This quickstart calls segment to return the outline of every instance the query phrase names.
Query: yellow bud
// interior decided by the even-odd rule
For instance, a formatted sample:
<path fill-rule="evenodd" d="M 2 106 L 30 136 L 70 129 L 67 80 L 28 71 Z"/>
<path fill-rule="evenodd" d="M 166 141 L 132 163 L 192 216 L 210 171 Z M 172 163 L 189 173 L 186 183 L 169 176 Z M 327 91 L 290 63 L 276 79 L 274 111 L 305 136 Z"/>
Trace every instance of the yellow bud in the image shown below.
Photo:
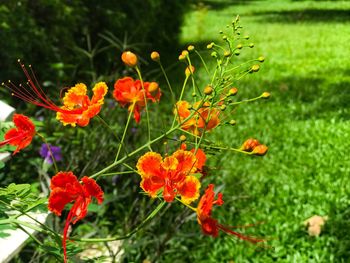
<path fill-rule="evenodd" d="M 214 42 L 211 42 L 211 43 L 207 45 L 207 49 L 212 49 L 214 45 Z"/>
<path fill-rule="evenodd" d="M 182 55 L 186 57 L 188 56 L 189 52 L 187 50 L 183 50 L 181 54 Z"/>
<path fill-rule="evenodd" d="M 205 95 L 209 95 L 212 94 L 213 90 L 213 88 L 209 85 L 204 88 L 204 93 Z"/>
<path fill-rule="evenodd" d="M 158 90 L 159 86 L 158 83 L 154 82 L 152 82 L 149 84 L 148 91 L 152 93 Z"/>
<path fill-rule="evenodd" d="M 154 61 L 158 62 L 160 59 L 160 54 L 158 52 L 154 51 L 151 53 L 151 59 Z"/>
<path fill-rule="evenodd" d="M 192 45 L 189 45 L 187 49 L 188 51 L 192 51 L 196 48 Z"/>
<path fill-rule="evenodd" d="M 251 48 L 255 47 L 254 46 L 254 43 L 250 43 L 249 46 Z"/>
<path fill-rule="evenodd" d="M 260 68 L 261 67 L 257 64 L 256 64 L 252 66 L 250 70 L 250 72 L 258 72 Z"/>
<path fill-rule="evenodd" d="M 123 51 L 121 58 L 124 64 L 130 67 L 135 67 L 137 65 L 138 59 L 137 57 L 133 52 L 129 51 L 125 51 L 124 53 Z"/>
<path fill-rule="evenodd" d="M 238 49 L 242 49 L 243 45 L 241 44 L 239 44 L 235 47 Z"/>
<path fill-rule="evenodd" d="M 259 155 L 265 155 L 268 150 L 268 147 L 265 145 L 262 144 L 257 146 L 253 149 L 252 154 Z"/>
<path fill-rule="evenodd" d="M 229 51 L 225 51 L 224 54 L 225 57 L 227 57 L 231 56 L 231 52 Z"/>
<path fill-rule="evenodd" d="M 191 65 L 191 66 L 186 67 L 185 72 L 186 77 L 187 77 L 194 73 L 195 69 L 195 67 Z"/>
<path fill-rule="evenodd" d="M 179 139 L 181 140 L 179 141 L 183 141 L 181 142 L 186 141 L 186 139 L 187 139 L 185 135 L 181 135 Z"/>
<path fill-rule="evenodd" d="M 187 59 L 186 58 L 184 55 L 180 54 L 178 58 L 180 61 Z"/>
<path fill-rule="evenodd" d="M 227 36 L 225 34 L 222 38 L 223 40 L 227 40 Z"/>
<path fill-rule="evenodd" d="M 226 105 L 221 105 L 220 109 L 221 111 L 225 111 L 226 109 Z"/>
<path fill-rule="evenodd" d="M 268 92 L 263 92 L 263 95 L 262 93 L 261 97 L 266 99 L 270 97 L 271 94 Z"/>
<path fill-rule="evenodd" d="M 258 58 L 259 62 L 264 62 L 265 58 L 262 56 L 261 56 Z"/>
<path fill-rule="evenodd" d="M 236 125 L 236 121 L 235 120 L 231 120 L 230 119 L 229 124 L 233 126 Z"/>
<path fill-rule="evenodd" d="M 233 96 L 237 94 L 238 90 L 236 87 L 234 87 L 230 89 L 228 93 L 229 96 Z"/>

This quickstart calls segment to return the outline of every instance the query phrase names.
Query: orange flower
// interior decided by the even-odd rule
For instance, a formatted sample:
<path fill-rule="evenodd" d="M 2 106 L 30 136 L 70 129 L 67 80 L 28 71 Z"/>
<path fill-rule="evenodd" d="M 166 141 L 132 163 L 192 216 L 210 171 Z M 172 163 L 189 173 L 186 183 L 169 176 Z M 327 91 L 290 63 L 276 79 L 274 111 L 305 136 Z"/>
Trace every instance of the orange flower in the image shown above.
<path fill-rule="evenodd" d="M 13 128 L 7 131 L 4 136 L 4 141 L 0 142 L 0 147 L 7 145 L 17 146 L 16 150 L 13 153 L 13 155 L 20 151 L 22 149 L 28 146 L 31 142 L 36 132 L 35 127 L 31 120 L 27 117 L 21 114 L 14 114 L 13 119 L 14 125 L 15 123 L 16 128 Z"/>
<path fill-rule="evenodd" d="M 80 126 L 84 126 L 88 125 L 90 119 L 99 113 L 101 106 L 104 102 L 104 97 L 108 90 L 107 85 L 103 82 L 97 83 L 93 89 L 94 94 L 91 101 L 86 94 L 87 90 L 85 84 L 78 84 L 74 87 L 70 88 L 63 99 L 64 105 L 60 107 L 50 100 L 39 84 L 35 75 L 30 65 L 30 74 L 24 65 L 19 62 L 28 81 L 26 85 L 19 85 L 19 88 L 11 82 L 7 84 L 3 83 L 3 85 L 10 89 L 12 93 L 12 95 L 21 99 L 26 102 L 57 112 L 56 118 L 61 121 L 65 125 L 69 124 L 74 127 L 77 123 Z"/>
<path fill-rule="evenodd" d="M 143 82 L 144 89 L 143 91 L 142 85 L 140 80 L 135 80 L 130 77 L 125 77 L 120 79 L 115 82 L 114 87 L 113 95 L 115 99 L 119 102 L 122 107 L 128 105 L 128 110 L 134 112 L 134 118 L 138 124 L 140 120 L 140 113 L 145 106 L 145 96 L 146 100 L 150 100 L 153 102 L 159 101 L 161 94 L 161 92 L 156 82 Z"/>
<path fill-rule="evenodd" d="M 93 95 L 91 99 L 86 95 L 87 91 L 86 85 L 82 83 L 77 84 L 73 87 L 68 90 L 63 98 L 63 102 L 64 106 L 60 107 L 62 111 L 57 112 L 56 118 L 63 123 L 64 126 L 69 124 L 74 127 L 78 124 L 78 125 L 83 127 L 87 125 L 92 117 L 96 116 L 99 113 L 104 102 L 104 97 L 108 90 L 107 86 L 104 82 L 100 82 L 94 85 L 93 91 Z"/>
<path fill-rule="evenodd" d="M 89 204 L 91 203 L 92 197 L 96 198 L 100 205 L 103 201 L 103 196 L 104 194 L 100 187 L 95 180 L 85 176 L 81 180 L 83 184 L 79 183 L 77 177 L 71 172 L 59 172 L 52 178 L 50 187 L 52 191 L 51 191 L 48 202 L 48 209 L 57 215 L 60 216 L 65 206 L 69 203 L 74 202 L 67 217 L 64 229 L 62 244 L 64 251 L 64 261 L 67 262 L 66 247 L 67 234 L 70 223 L 74 224 L 85 217 L 87 213 Z"/>
<path fill-rule="evenodd" d="M 188 120 L 183 123 L 182 122 L 191 115 L 191 111 L 189 108 L 190 104 L 186 101 L 177 101 L 174 111 L 174 115 L 178 115 L 178 119 L 179 123 L 182 123 L 181 128 L 190 132 L 196 135 L 200 135 L 204 130 L 210 130 L 216 127 L 220 122 L 220 120 L 218 116 L 220 112 L 215 108 L 210 108 L 210 103 L 205 102 L 200 108 L 201 102 L 195 103 L 193 107 L 196 111 L 192 117 Z"/>
<path fill-rule="evenodd" d="M 138 171 L 141 176 L 142 180 L 140 184 L 141 188 L 152 197 L 156 197 L 157 193 L 161 190 L 163 190 L 163 197 L 165 201 L 172 202 L 177 195 L 181 196 L 182 201 L 188 204 L 197 199 L 199 196 L 200 181 L 193 175 L 197 170 L 196 165 L 199 161 L 191 151 L 178 150 L 170 156 L 163 159 L 160 154 L 153 152 L 149 152 L 144 155 L 138 160 L 137 167 Z"/>
<path fill-rule="evenodd" d="M 265 241 L 265 240 L 243 235 L 230 229 L 234 227 L 230 227 L 219 224 L 217 220 L 212 218 L 211 215 L 213 205 L 217 205 L 220 206 L 224 203 L 222 197 L 223 197 L 222 193 L 218 193 L 216 201 L 215 199 L 214 184 L 210 184 L 206 190 L 204 195 L 201 198 L 198 204 L 197 209 L 197 218 L 198 222 L 201 226 L 203 233 L 210 236 L 217 237 L 219 233 L 219 230 L 221 230 L 228 234 L 233 235 L 243 240 L 248 241 L 252 243 L 257 243 Z"/>

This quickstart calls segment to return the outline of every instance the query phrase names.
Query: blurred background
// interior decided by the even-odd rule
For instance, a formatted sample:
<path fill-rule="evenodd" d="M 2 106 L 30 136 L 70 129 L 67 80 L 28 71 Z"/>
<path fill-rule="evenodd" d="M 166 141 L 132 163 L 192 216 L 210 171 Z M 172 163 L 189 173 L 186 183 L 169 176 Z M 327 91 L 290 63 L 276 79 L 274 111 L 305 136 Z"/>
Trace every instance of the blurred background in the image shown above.
<path fill-rule="evenodd" d="M 266 59 L 258 73 L 247 76 L 236 83 L 239 100 L 257 96 L 266 91 L 271 92 L 271 100 L 239 106 L 232 117 L 238 122 L 235 127 L 220 127 L 210 134 L 211 139 L 236 147 L 249 137 L 254 137 L 270 147 L 268 154 L 260 159 L 227 152 L 213 153 L 208 164 L 209 179 L 204 184 L 214 182 L 224 195 L 225 206 L 214 210 L 214 216 L 224 224 L 235 225 L 255 224 L 251 227 L 237 230 L 252 235 L 266 238 L 268 247 L 259 247 L 222 234 L 216 239 L 202 235 L 194 214 L 175 204 L 170 205 L 145 228 L 129 239 L 118 244 L 118 248 L 114 253 L 109 244 L 99 244 L 98 250 L 108 249 L 110 257 L 97 259 L 93 252 L 89 260 L 77 254 L 75 262 L 171 262 L 350 262 L 350 241 L 348 237 L 350 226 L 349 190 L 350 108 L 350 1 L 262 0 L 258 1 L 212 0 L 137 0 L 127 1 L 53 0 L 19 1 L 1 0 L 0 8 L 0 81 L 25 82 L 24 76 L 17 62 L 18 57 L 26 64 L 32 64 L 36 74 L 50 97 L 57 101 L 59 90 L 79 82 L 90 84 L 99 80 L 107 81 L 111 90 L 115 79 L 133 73 L 120 62 L 120 55 L 124 49 L 134 50 L 140 57 L 145 79 L 159 81 L 162 87 L 165 83 L 156 64 L 149 59 L 150 51 L 160 51 L 162 61 L 172 82 L 180 91 L 184 65 L 176 61 L 182 49 L 191 43 L 199 50 L 212 41 L 221 42 L 220 32 L 239 13 L 244 35 L 250 35 L 248 43 L 254 43 L 254 48 L 245 47 L 237 58 L 237 63 L 263 55 Z M 53 113 L 23 103 L 11 97 L 7 89 L 0 88 L 0 99 L 40 122 L 39 129 L 51 144 L 61 146 L 63 160 L 58 164 L 60 170 L 73 170 L 78 175 L 92 174 L 113 161 L 117 142 L 94 120 L 88 128 L 69 128 L 58 124 Z M 99 181 L 106 194 L 106 205 L 102 207 L 93 206 L 85 220 L 73 227 L 74 234 L 84 236 L 123 234 L 134 228 L 156 206 L 155 202 L 139 193 L 139 176 L 110 176 Z M 37 140 L 31 147 L 10 160 L 0 170 L 0 185 L 5 186 L 12 182 L 31 183 L 39 188 L 38 177 L 42 172 L 42 160 L 39 154 L 41 143 Z M 53 241 L 48 240 L 46 252 L 30 242 L 11 262 L 55 262 Z M 125 110 L 118 108 L 112 100 L 107 100 L 107 105 L 101 114 L 111 127 L 120 133 L 126 120 Z M 316 214 L 327 219 L 318 237 L 310 236 L 303 222 Z M 133 126 L 133 131 L 128 137 L 129 148 L 137 147 L 145 136 L 143 123 Z M 171 112 L 170 97 L 164 88 L 164 97 L 152 116 L 158 116 L 157 112 Z M 208 77 L 198 61 L 194 61 L 200 82 L 204 86 Z M 51 218 L 51 223 L 60 231 L 63 223 Z M 92 245 L 75 243 L 83 252 Z M 167 122 L 167 116 L 156 120 L 163 124 Z M 210 57 L 203 52 L 203 56 L 210 61 Z M 53 169 L 47 172 L 52 177 Z"/>

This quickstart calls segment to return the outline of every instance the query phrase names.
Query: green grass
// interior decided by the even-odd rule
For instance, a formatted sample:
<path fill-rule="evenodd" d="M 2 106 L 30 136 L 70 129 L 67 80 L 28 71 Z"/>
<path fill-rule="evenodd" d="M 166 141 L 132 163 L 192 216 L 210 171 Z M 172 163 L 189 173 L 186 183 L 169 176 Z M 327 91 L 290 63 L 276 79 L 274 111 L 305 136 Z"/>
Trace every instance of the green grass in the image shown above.
<path fill-rule="evenodd" d="M 188 13 L 182 32 L 183 44 L 203 45 L 219 38 L 218 32 L 239 13 L 244 31 L 250 36 L 256 47 L 243 49 L 243 57 L 256 57 L 262 54 L 267 58 L 258 74 L 250 75 L 235 84 L 239 89 L 239 98 L 262 94 L 263 90 L 272 92 L 271 100 L 241 106 L 232 117 L 237 120 L 238 126 L 218 128 L 211 136 L 229 145 L 238 146 L 248 137 L 255 137 L 270 147 L 269 153 L 263 158 L 252 158 L 231 153 L 219 154 L 210 164 L 213 169 L 210 180 L 214 180 L 224 194 L 225 205 L 215 210 L 214 215 L 223 223 L 232 225 L 265 222 L 247 229 L 246 233 L 265 237 L 272 248 L 262 248 L 229 238 L 222 233 L 218 239 L 202 236 L 195 236 L 197 225 L 195 218 L 190 219 L 168 243 L 169 248 L 161 261 L 168 262 L 268 262 L 350 262 L 350 240 L 348 236 L 350 225 L 349 191 L 350 157 L 349 107 L 350 97 L 350 2 L 334 1 L 240 1 L 241 4 L 234 4 L 230 1 L 204 1 L 207 7 L 202 6 Z M 314 215 L 329 216 L 328 220 L 320 237 L 309 237 L 303 225 L 304 220 Z M 200 74 L 205 80 L 204 71 L 199 70 Z"/>

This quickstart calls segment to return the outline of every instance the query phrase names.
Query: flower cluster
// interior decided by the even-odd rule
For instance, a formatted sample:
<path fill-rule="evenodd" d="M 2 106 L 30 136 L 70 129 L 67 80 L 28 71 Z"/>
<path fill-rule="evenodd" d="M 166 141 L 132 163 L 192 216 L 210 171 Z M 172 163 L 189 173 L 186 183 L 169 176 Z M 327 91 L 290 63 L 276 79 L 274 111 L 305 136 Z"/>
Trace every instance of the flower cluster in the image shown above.
<path fill-rule="evenodd" d="M 60 217 L 65 207 L 71 204 L 64 227 L 62 243 L 65 263 L 67 259 L 67 242 L 69 226 L 85 218 L 88 212 L 88 207 L 94 198 L 102 205 L 104 198 L 104 193 L 94 178 L 105 176 L 107 171 L 122 165 L 129 169 L 128 173 L 137 173 L 140 177 L 140 187 L 149 197 L 162 199 L 164 203 L 177 201 L 196 212 L 198 222 L 204 234 L 218 238 L 219 230 L 255 244 L 265 240 L 232 231 L 233 227 L 223 225 L 211 215 L 214 205 L 220 206 L 224 204 L 222 193 L 215 194 L 213 183 L 206 184 L 209 168 L 205 166 L 210 153 L 224 150 L 254 155 L 265 155 L 269 147 L 252 138 L 245 141 L 241 147 L 235 148 L 230 146 L 224 147 L 206 136 L 206 132 L 215 132 L 225 125 L 236 125 L 235 120 L 231 119 L 238 105 L 245 103 L 268 98 L 271 94 L 265 91 L 258 97 L 239 101 L 236 97 L 238 90 L 235 86 L 237 80 L 247 74 L 259 71 L 260 65 L 254 64 L 234 75 L 234 70 L 246 64 L 232 67 L 232 55 L 240 55 L 243 45 L 239 44 L 234 48 L 233 42 L 240 38 L 237 18 L 232 25 L 235 36 L 231 38 L 225 35 L 223 37 L 227 47 L 211 43 L 207 46 L 216 62 L 216 68 L 210 78 L 211 82 L 200 88 L 194 80 L 197 72 L 191 60 L 193 54 L 200 55 L 192 44 L 179 55 L 179 60 L 186 64 L 184 83 L 177 99 L 162 65 L 159 52 L 151 52 L 151 59 L 159 65 L 169 88 L 169 94 L 156 82 L 143 80 L 137 55 L 130 51 L 122 52 L 121 61 L 135 72 L 136 76 L 124 76 L 114 81 L 114 88 L 110 95 L 124 108 L 128 110 L 128 117 L 121 137 L 117 136 L 112 128 L 108 127 L 119 141 L 114 162 L 89 177 L 85 176 L 79 180 L 71 171 L 59 173 L 55 162 L 62 159 L 61 148 L 47 143 L 43 135 L 37 132 L 33 122 L 26 116 L 16 113 L 13 118 L 14 128 L 9 129 L 0 143 L 0 147 L 7 145 L 17 146 L 13 154 L 15 154 L 29 145 L 36 134 L 45 141 L 39 153 L 48 163 L 54 163 L 56 174 L 52 177 L 50 185 L 51 192 L 48 198 L 48 210 Z M 27 102 L 55 112 L 57 120 L 65 126 L 86 127 L 93 118 L 108 126 L 100 115 L 108 91 L 106 82 L 97 82 L 92 89 L 92 96 L 88 97 L 88 88 L 84 83 L 79 83 L 65 91 L 62 97 L 62 105 L 57 105 L 49 98 L 41 87 L 31 67 L 29 71 L 21 62 L 20 64 L 28 81 L 26 85 L 17 86 L 10 81 L 5 86 L 10 89 L 13 95 Z M 152 122 L 149 117 L 150 108 L 164 96 L 171 95 L 173 101 L 169 109 L 174 115 L 170 128 L 156 136 L 151 131 Z M 147 119 L 148 140 L 144 145 L 129 152 L 125 145 L 130 127 L 132 116 L 138 125 L 141 120 L 141 115 L 145 110 Z M 162 141 L 173 142 L 172 148 L 174 152 L 170 155 L 167 147 L 165 155 L 154 151 L 153 145 Z M 192 79 L 192 102 L 185 94 Z M 209 186 L 201 196 L 201 185 Z M 265 58 L 259 57 L 256 61 L 263 62 Z M 127 154 L 120 156 L 123 147 Z M 196 208 L 191 204 L 199 199 Z M 152 130 L 158 132 L 160 126 L 157 122 L 157 129 Z M 208 73 L 204 59 L 200 57 Z M 191 146 L 192 150 L 187 150 L 187 145 Z M 131 157 L 138 158 L 134 163 Z M 146 147 L 149 151 L 145 152 Z"/>

